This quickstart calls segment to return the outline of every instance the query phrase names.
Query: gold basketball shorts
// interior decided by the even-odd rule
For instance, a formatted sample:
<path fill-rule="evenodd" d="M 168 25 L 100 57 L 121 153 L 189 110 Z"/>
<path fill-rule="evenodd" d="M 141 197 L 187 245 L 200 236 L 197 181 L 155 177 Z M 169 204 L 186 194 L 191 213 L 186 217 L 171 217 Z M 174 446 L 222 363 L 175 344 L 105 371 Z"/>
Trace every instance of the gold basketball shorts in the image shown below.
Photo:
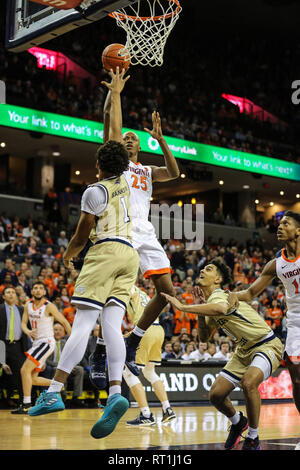
<path fill-rule="evenodd" d="M 130 298 L 130 292 L 136 281 L 139 267 L 139 257 L 137 252 L 129 243 L 119 239 L 102 241 L 97 243 L 89 249 L 85 258 L 83 266 L 76 282 L 73 295 L 71 299 L 71 304 L 76 304 L 85 305 L 101 309 L 110 301 L 127 308 Z"/>
<path fill-rule="evenodd" d="M 164 330 L 160 324 L 154 322 L 147 330 L 141 340 L 138 348 L 136 354 L 136 364 L 139 366 L 144 366 L 150 362 L 160 366 L 161 361 L 162 347 L 164 341 L 165 335 Z"/>
<path fill-rule="evenodd" d="M 246 350 L 242 348 L 237 348 L 237 349 L 230 360 L 222 370 L 220 374 L 231 382 L 237 385 L 251 364 L 255 356 L 263 357 L 269 363 L 270 369 L 270 375 L 276 371 L 280 364 L 282 357 L 284 347 L 279 338 L 275 337 L 275 338 Z"/>

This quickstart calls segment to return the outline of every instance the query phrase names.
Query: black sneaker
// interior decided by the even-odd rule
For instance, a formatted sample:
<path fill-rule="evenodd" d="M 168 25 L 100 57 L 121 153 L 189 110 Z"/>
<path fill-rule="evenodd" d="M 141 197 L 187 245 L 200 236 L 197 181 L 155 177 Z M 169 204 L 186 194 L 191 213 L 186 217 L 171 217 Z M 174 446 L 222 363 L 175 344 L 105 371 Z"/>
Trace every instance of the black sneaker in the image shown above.
<path fill-rule="evenodd" d="M 136 353 L 137 348 L 132 346 L 128 344 L 128 338 L 125 338 L 126 353 L 126 357 L 125 364 L 130 371 L 131 372 L 136 376 L 139 376 L 140 374 L 139 368 L 137 366 L 135 361 Z"/>
<path fill-rule="evenodd" d="M 95 352 L 89 356 L 89 367 L 90 365 L 89 377 L 92 384 L 99 389 L 103 390 L 106 389 L 107 385 L 106 368 L 106 355 L 102 354 L 96 354 Z"/>
<path fill-rule="evenodd" d="M 12 411 L 11 410 L 11 414 L 28 414 L 28 411 L 32 406 L 31 402 L 30 404 L 23 404 L 21 405 L 16 409 Z"/>
<path fill-rule="evenodd" d="M 176 414 L 172 408 L 170 406 L 169 409 L 168 407 L 164 413 L 163 411 L 162 423 L 164 423 L 176 418 Z"/>
<path fill-rule="evenodd" d="M 135 419 L 127 422 L 126 424 L 132 426 L 150 426 L 155 425 L 155 419 L 152 413 L 151 412 L 150 417 L 145 417 L 141 412 L 139 416 Z"/>
<path fill-rule="evenodd" d="M 255 439 L 252 439 L 248 437 L 246 437 L 242 447 L 242 450 L 261 450 L 260 447 L 260 443 L 258 435 Z"/>
<path fill-rule="evenodd" d="M 236 446 L 239 442 L 242 434 L 248 427 L 248 421 L 246 417 L 244 416 L 242 412 L 240 412 L 240 421 L 235 425 L 232 424 L 230 427 L 230 431 L 227 439 L 225 443 L 224 448 L 229 450 Z"/>

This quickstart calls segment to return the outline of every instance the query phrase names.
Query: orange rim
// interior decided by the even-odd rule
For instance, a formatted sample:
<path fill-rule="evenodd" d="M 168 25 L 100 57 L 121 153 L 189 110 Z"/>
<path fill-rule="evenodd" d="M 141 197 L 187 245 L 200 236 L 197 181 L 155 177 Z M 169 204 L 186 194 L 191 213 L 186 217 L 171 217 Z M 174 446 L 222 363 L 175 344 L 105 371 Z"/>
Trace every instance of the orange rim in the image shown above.
<path fill-rule="evenodd" d="M 173 12 L 166 15 L 161 15 L 150 17 L 145 16 L 145 17 L 134 16 L 121 13 L 117 12 L 109 13 L 108 17 L 109 16 L 115 19 L 118 18 L 123 21 L 123 20 L 130 19 L 134 21 L 146 21 L 150 19 L 154 21 L 158 21 L 161 19 L 166 19 L 170 18 L 181 11 L 181 6 L 179 0 L 167 0 L 170 2 L 174 2 L 177 6 L 177 7 Z"/>

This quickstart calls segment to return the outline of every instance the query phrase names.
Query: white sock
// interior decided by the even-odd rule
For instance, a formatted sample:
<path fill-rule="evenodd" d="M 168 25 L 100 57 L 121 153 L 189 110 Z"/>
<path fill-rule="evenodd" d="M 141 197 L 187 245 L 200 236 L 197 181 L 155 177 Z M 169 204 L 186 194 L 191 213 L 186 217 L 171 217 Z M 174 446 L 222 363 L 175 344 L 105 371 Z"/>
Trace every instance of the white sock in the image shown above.
<path fill-rule="evenodd" d="M 126 349 L 121 327 L 124 314 L 124 309 L 114 303 L 110 303 L 104 307 L 101 316 L 102 333 L 106 345 L 106 349 L 108 365 L 108 372 L 109 382 L 117 381 L 122 382 L 122 379 L 126 356 Z"/>
<path fill-rule="evenodd" d="M 146 331 L 141 329 L 137 326 L 135 326 L 133 330 L 133 333 L 140 337 L 142 337 L 144 334 L 145 332 Z"/>
<path fill-rule="evenodd" d="M 31 403 L 31 396 L 24 396 L 23 398 L 23 402 L 24 404 L 28 404 Z"/>
<path fill-rule="evenodd" d="M 109 387 L 109 398 L 112 395 L 118 393 L 116 394 L 121 394 L 121 386 L 119 385 L 114 385 Z"/>
<path fill-rule="evenodd" d="M 163 413 L 164 412 L 167 410 L 168 407 L 169 409 L 170 405 L 169 401 L 166 401 L 162 402 Z"/>
<path fill-rule="evenodd" d="M 255 439 L 258 435 L 258 428 L 251 428 L 249 425 L 248 427 L 248 432 L 246 437 L 247 437 L 251 439 Z"/>
<path fill-rule="evenodd" d="M 240 418 L 240 413 L 238 412 L 236 412 L 234 416 L 230 418 L 228 418 L 231 422 L 234 426 L 235 425 L 239 422 Z"/>
<path fill-rule="evenodd" d="M 140 410 L 142 413 L 144 417 L 149 418 L 151 414 L 149 407 L 144 407 L 140 408 Z"/>
<path fill-rule="evenodd" d="M 53 379 L 52 378 L 51 383 L 47 391 L 47 393 L 55 392 L 56 393 L 60 393 L 63 387 L 64 387 L 64 383 L 58 382 Z"/>

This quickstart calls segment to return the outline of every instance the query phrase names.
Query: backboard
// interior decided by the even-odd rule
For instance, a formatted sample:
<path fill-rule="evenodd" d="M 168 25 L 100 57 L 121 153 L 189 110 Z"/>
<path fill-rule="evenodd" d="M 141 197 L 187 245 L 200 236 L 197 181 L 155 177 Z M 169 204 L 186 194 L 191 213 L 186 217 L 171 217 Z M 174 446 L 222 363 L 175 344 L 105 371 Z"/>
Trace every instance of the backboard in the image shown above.
<path fill-rule="evenodd" d="M 58 36 L 80 27 L 99 20 L 115 10 L 136 2 L 136 0 L 84 0 L 79 7 L 68 10 L 62 10 L 44 5 L 34 3 L 29 0 L 7 0 L 6 36 L 5 43 L 5 47 L 10 50 L 16 52 L 20 52 L 26 50 L 31 47 L 39 45 Z"/>

